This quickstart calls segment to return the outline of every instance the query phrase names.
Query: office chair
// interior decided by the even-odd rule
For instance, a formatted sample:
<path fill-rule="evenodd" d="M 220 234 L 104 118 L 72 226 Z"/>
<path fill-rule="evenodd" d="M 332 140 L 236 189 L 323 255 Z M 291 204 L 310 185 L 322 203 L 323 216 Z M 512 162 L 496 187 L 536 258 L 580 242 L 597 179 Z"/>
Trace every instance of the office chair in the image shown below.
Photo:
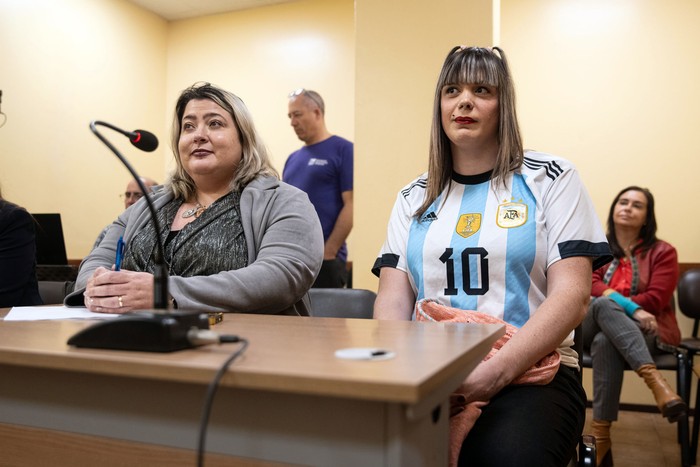
<path fill-rule="evenodd" d="M 74 281 L 49 281 L 39 280 L 38 285 L 39 293 L 44 304 L 47 305 L 58 305 L 63 304 L 63 298 L 73 291 Z"/>
<path fill-rule="evenodd" d="M 681 342 L 680 347 L 686 350 L 688 354 L 688 365 L 692 369 L 694 357 L 700 350 L 700 339 L 698 336 L 698 331 L 700 320 L 700 269 L 690 269 L 683 274 L 679 280 L 677 287 L 678 307 L 683 315 L 694 320 L 692 337 L 683 338 Z M 691 465 L 696 463 L 698 443 L 698 436 L 700 428 L 700 421 L 696 412 L 694 416 L 690 450 L 691 458 Z M 686 394 L 690 394 L 691 379 L 689 377 L 687 381 Z M 700 396 L 696 396 L 695 411 L 697 411 L 700 400 Z"/>
<path fill-rule="evenodd" d="M 686 349 L 688 353 L 689 360 L 692 366 L 694 356 L 700 351 L 700 339 L 698 335 L 700 320 L 700 269 L 690 269 L 683 274 L 679 280 L 677 287 L 678 304 L 678 308 L 683 315 L 694 320 L 692 336 L 681 339 L 680 347 Z"/>
<path fill-rule="evenodd" d="M 376 293 L 370 290 L 358 289 L 336 288 L 313 288 L 309 290 L 309 295 L 311 303 L 311 317 L 330 317 L 371 319 L 373 316 L 373 308 L 376 297 Z"/>
<path fill-rule="evenodd" d="M 37 264 L 36 269 L 37 281 L 54 281 L 58 282 L 65 281 L 75 281 L 78 274 L 78 267 L 71 265 L 47 265 Z"/>
<path fill-rule="evenodd" d="M 679 347 L 668 346 L 668 352 L 655 355 L 652 356 L 656 367 L 660 370 L 668 370 L 676 372 L 676 388 L 678 394 L 689 408 L 690 390 L 690 382 L 692 370 L 686 349 Z M 689 428 L 688 415 L 687 413 L 677 421 L 678 436 L 678 442 L 680 445 L 682 467 L 688 467 L 691 465 L 690 459 L 691 453 L 689 439 Z M 582 349 L 580 356 L 580 362 L 581 368 L 592 368 L 592 358 L 588 349 Z M 674 298 L 671 305 L 675 308 Z M 626 370 L 632 370 L 628 366 Z"/>

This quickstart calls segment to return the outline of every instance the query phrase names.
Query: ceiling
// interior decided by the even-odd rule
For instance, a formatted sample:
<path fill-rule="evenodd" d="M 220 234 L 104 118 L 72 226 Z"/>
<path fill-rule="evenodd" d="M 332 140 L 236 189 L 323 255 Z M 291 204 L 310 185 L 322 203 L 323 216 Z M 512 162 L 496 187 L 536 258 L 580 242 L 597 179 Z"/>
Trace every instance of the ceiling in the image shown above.
<path fill-rule="evenodd" d="M 296 0 L 127 0 L 130 2 L 154 13 L 169 21 L 185 19 L 246 9 L 281 3 L 287 3 Z"/>

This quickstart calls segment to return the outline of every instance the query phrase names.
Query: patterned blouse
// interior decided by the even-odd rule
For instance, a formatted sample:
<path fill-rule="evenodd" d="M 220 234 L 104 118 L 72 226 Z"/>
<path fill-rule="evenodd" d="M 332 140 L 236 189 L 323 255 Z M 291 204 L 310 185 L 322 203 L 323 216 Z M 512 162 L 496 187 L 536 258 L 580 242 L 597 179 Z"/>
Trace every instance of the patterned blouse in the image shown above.
<path fill-rule="evenodd" d="M 240 192 L 231 192 L 213 203 L 195 220 L 178 231 L 171 231 L 170 228 L 183 200 L 174 199 L 156 213 L 161 227 L 160 237 L 164 244 L 165 256 L 170 275 L 184 277 L 215 274 L 222 271 L 239 269 L 247 266 L 248 253 L 240 215 Z M 155 239 L 155 229 L 152 223 L 148 223 L 143 229 L 134 236 L 130 243 L 126 245 L 122 269 L 141 272 L 154 272 L 154 258 L 157 247 Z"/>

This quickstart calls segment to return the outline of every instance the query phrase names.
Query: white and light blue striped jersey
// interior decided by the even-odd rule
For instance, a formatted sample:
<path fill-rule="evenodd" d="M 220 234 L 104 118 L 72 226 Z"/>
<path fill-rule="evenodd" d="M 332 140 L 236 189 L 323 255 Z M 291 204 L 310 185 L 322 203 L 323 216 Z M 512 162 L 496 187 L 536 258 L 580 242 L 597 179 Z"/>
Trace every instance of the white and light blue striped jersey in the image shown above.
<path fill-rule="evenodd" d="M 390 218 L 387 237 L 373 270 L 378 275 L 380 267 L 393 267 L 407 272 L 417 300 L 430 297 L 447 306 L 484 312 L 518 327 L 522 326 L 544 301 L 547 289 L 546 274 L 548 267 L 560 259 L 578 256 L 594 257 L 594 268 L 610 260 L 610 250 L 592 203 L 573 164 L 564 159 L 543 153 L 527 152 L 521 170 L 506 177 L 506 188 L 490 183 L 491 173 L 474 176 L 462 176 L 455 174 L 449 186 L 418 220 L 413 216 L 425 199 L 426 174 L 413 181 L 399 193 Z"/>

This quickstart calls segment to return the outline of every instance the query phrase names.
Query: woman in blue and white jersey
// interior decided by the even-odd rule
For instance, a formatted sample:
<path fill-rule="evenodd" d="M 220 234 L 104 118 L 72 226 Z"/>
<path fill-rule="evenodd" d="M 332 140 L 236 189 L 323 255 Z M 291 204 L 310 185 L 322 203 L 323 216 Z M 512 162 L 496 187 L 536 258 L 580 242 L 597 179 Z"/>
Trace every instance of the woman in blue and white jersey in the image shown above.
<path fill-rule="evenodd" d="M 389 223 L 387 238 L 373 269 L 380 279 L 374 314 L 377 319 L 412 319 L 415 302 L 427 297 L 447 306 L 486 313 L 516 326 L 520 331 L 490 359 L 480 364 L 466 379 L 461 390 L 467 394 L 467 401 L 489 401 L 460 450 L 460 465 L 491 466 L 566 466 L 580 437 L 585 417 L 585 394 L 579 380 L 577 355 L 571 348 L 574 330 L 584 318 L 589 300 L 592 270 L 611 260 L 609 247 L 591 201 L 572 163 L 553 155 L 523 150 L 515 108 L 515 91 L 505 55 L 500 48 L 454 47 L 445 60 L 436 86 L 428 172 L 407 185 L 398 195 Z M 541 386 L 509 384 L 555 348 L 561 353 L 561 366 L 551 383 Z"/>

